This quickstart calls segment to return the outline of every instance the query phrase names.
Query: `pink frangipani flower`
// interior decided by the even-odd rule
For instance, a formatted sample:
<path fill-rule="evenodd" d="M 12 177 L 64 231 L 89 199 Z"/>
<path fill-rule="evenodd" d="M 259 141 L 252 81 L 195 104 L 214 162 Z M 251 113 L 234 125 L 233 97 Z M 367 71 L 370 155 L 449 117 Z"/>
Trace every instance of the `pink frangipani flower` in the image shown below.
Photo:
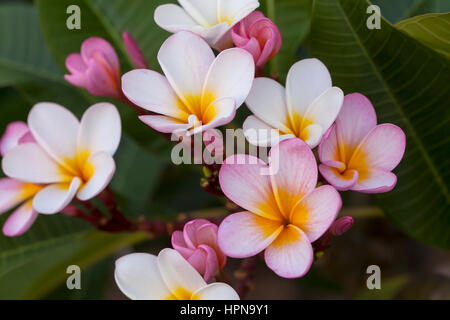
<path fill-rule="evenodd" d="M 206 282 L 210 281 L 215 275 L 217 271 L 225 266 L 226 261 L 226 257 L 219 248 L 217 242 L 217 233 L 218 227 L 214 224 L 204 219 L 196 219 L 185 224 L 183 231 L 175 231 L 172 235 L 172 246 L 201 274 L 202 274 Z"/>
<path fill-rule="evenodd" d="M 191 32 L 181 31 L 168 38 L 161 47 L 158 54 L 158 60 L 164 72 L 165 76 L 155 71 L 142 69 L 133 70 L 122 76 L 122 86 L 123 92 L 128 99 L 138 106 L 155 113 L 154 115 L 144 115 L 139 117 L 141 121 L 156 130 L 163 133 L 186 132 L 190 135 L 197 133 L 229 123 L 234 117 L 237 109 L 242 105 L 250 90 L 254 76 L 254 64 L 252 56 L 245 50 L 237 48 L 228 49 L 221 52 L 216 58 L 213 51 L 203 39 Z"/>
<path fill-rule="evenodd" d="M 118 148 L 121 135 L 121 123 L 119 114 L 114 105 L 107 103 L 99 103 L 88 108 L 80 121 L 68 110 L 61 106 L 53 103 L 43 102 L 35 105 L 30 112 L 28 118 L 28 125 L 36 142 L 23 143 L 8 151 L 2 160 L 2 167 L 4 174 L 13 179 L 31 184 L 46 185 L 33 197 L 32 206 L 37 212 L 45 214 L 54 214 L 59 212 L 69 204 L 75 196 L 82 201 L 86 201 L 98 195 L 110 182 L 116 169 L 114 160 L 112 156 Z"/>
<path fill-rule="evenodd" d="M 72 73 L 69 75 L 64 75 L 65 79 L 70 83 L 75 86 L 87 89 L 89 93 L 95 96 L 113 97 L 119 99 L 122 97 L 120 86 L 120 63 L 116 52 L 109 42 L 101 38 L 95 37 L 91 37 L 83 42 L 81 48 L 81 54 L 77 53 L 73 53 L 68 56 L 66 60 L 66 67 Z"/>
<path fill-rule="evenodd" d="M 234 44 L 238 47 L 246 50 L 252 54 L 256 65 L 257 73 L 261 74 L 266 63 L 270 60 L 275 57 L 280 50 L 282 45 L 282 36 L 277 26 L 260 11 L 254 11 L 249 15 L 233 27 L 231 34 Z"/>
<path fill-rule="evenodd" d="M 375 111 L 371 103 L 364 95 L 356 93 L 345 96 L 344 103 L 334 125 L 324 137 L 319 146 L 319 156 L 322 163 L 319 167 L 320 172 L 325 179 L 339 190 L 352 190 L 367 193 L 378 193 L 387 192 L 393 189 L 397 181 L 396 175 L 391 172 L 400 162 L 404 154 L 406 143 L 406 137 L 404 133 L 398 126 L 391 124 L 382 124 L 378 125 Z"/>
<path fill-rule="evenodd" d="M 134 65 L 137 69 L 149 69 L 148 64 L 141 50 L 133 37 L 127 32 L 123 32 L 122 37 L 126 50 Z"/>
<path fill-rule="evenodd" d="M 7 236 L 19 236 L 29 229 L 39 214 L 33 208 L 32 203 L 33 197 L 44 187 L 36 184 L 21 182 L 17 180 L 9 178 L 0 178 L 0 215 L 21 204 L 7 219 L 3 227 L 3 233 Z M 0 140 L 0 153 L 3 158 L 9 151 L 24 141 L 30 141 L 30 135 L 28 127 L 25 122 L 13 122 L 8 125 L 3 136 Z"/>
<path fill-rule="evenodd" d="M 247 211 L 236 213 L 227 217 L 219 227 L 218 236 L 219 247 L 228 257 L 243 258 L 253 256 L 265 250 L 265 262 L 277 275 L 287 278 L 300 277 L 307 273 L 313 260 L 313 249 L 311 244 L 326 232 L 334 221 L 341 207 L 341 199 L 338 193 L 332 186 L 326 185 L 316 188 L 318 174 L 316 160 L 309 146 L 299 139 L 294 138 L 282 141 L 270 150 L 268 165 L 253 156 L 239 154 L 227 158 L 220 171 L 219 175 L 221 188 L 228 198 Z M 260 174 L 273 168 L 271 176 Z"/>

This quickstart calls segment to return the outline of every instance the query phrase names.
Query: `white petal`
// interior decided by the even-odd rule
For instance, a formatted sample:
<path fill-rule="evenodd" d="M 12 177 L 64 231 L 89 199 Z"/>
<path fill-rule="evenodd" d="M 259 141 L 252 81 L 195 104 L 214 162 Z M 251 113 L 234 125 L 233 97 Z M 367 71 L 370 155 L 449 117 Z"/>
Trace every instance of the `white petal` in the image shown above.
<path fill-rule="evenodd" d="M 222 51 L 233 47 L 233 43 L 230 31 L 230 27 L 228 23 L 224 22 L 216 25 L 212 27 L 206 29 L 199 33 L 198 33 L 201 37 L 207 41 L 209 45 L 218 51 Z"/>
<path fill-rule="evenodd" d="M 0 214 L 5 212 L 16 206 L 26 199 L 22 196 L 23 192 L 23 183 L 13 179 L 7 178 L 0 178 Z"/>
<path fill-rule="evenodd" d="M 5 223 L 3 227 L 3 233 L 7 236 L 12 237 L 21 235 L 28 230 L 37 218 L 38 214 L 33 208 L 31 199 L 24 204 L 12 213 L 8 218 Z"/>
<path fill-rule="evenodd" d="M 165 248 L 159 253 L 157 261 L 160 272 L 164 282 L 172 293 L 173 295 L 185 300 L 184 293 L 190 293 L 191 295 L 199 289 L 207 285 L 206 283 L 198 272 L 174 249 Z M 183 297 L 178 295 L 183 292 Z"/>
<path fill-rule="evenodd" d="M 171 296 L 170 292 L 163 281 L 159 271 L 156 256 L 144 253 L 131 253 L 116 260 L 114 274 L 117 285 L 124 294 L 131 299 L 138 300 L 160 300 L 165 299 Z"/>
<path fill-rule="evenodd" d="M 2 168 L 4 173 L 9 177 L 26 182 L 47 184 L 64 181 L 65 177 L 61 172 L 57 164 L 41 147 L 34 143 L 25 143 L 27 144 L 22 144 L 9 151 L 2 161 Z"/>
<path fill-rule="evenodd" d="M 137 105 L 150 111 L 175 118 L 180 119 L 184 119 L 188 117 L 188 114 L 179 108 L 179 99 L 167 80 L 163 75 L 151 70 L 139 69 L 141 70 L 133 70 L 122 76 L 122 89 L 127 98 Z"/>
<path fill-rule="evenodd" d="M 77 195 L 78 199 L 85 201 L 93 198 L 103 191 L 110 182 L 115 172 L 116 168 L 114 160 L 111 155 L 105 152 L 101 152 L 92 155 L 88 159 L 85 165 L 88 166 L 88 170 L 92 170 L 92 174 L 90 178 L 87 182 L 79 191 Z"/>
<path fill-rule="evenodd" d="M 243 122 L 243 128 L 244 134 L 248 142 L 253 145 L 258 146 L 265 147 L 269 147 L 274 145 L 286 139 L 292 138 L 296 137 L 291 134 L 281 134 L 278 128 L 274 128 L 267 124 L 261 120 L 254 116 L 250 116 Z"/>
<path fill-rule="evenodd" d="M 223 283 L 212 283 L 200 289 L 194 293 L 195 298 L 202 300 L 240 300 L 239 296 L 233 288 L 227 284 Z"/>
<path fill-rule="evenodd" d="M 157 115 L 146 115 L 142 116 L 139 116 L 139 119 L 146 124 L 155 130 L 164 133 L 171 133 L 180 131 L 184 131 L 190 129 L 194 125 L 191 123 L 182 123 L 177 119 L 165 116 Z"/>
<path fill-rule="evenodd" d="M 54 184 L 48 186 L 43 189 L 34 197 L 33 202 L 33 206 L 36 211 L 40 213 L 47 214 L 54 214 L 59 212 L 71 203 L 77 191 L 81 184 L 81 180 L 76 177 L 70 183 Z"/>
<path fill-rule="evenodd" d="M 214 0 L 215 1 L 207 0 L 177 0 L 183 7 L 186 11 L 197 23 L 207 27 L 217 24 L 217 11 L 218 13 L 217 5 L 218 1 Z"/>
<path fill-rule="evenodd" d="M 214 54 L 212 50 L 204 40 L 191 32 L 182 31 L 173 35 L 166 40 L 161 47 L 158 54 L 158 60 L 170 84 L 181 100 L 188 105 L 189 99 L 200 96 L 202 92 L 203 87 L 209 68 L 214 60 Z"/>
<path fill-rule="evenodd" d="M 344 95 L 341 89 L 337 87 L 333 87 L 328 89 L 313 102 L 306 111 L 305 118 L 310 120 L 314 123 L 322 127 L 323 133 L 325 133 L 329 128 L 335 120 L 338 115 L 343 103 Z"/>
<path fill-rule="evenodd" d="M 256 0 L 227 0 L 225 1 L 219 1 L 220 4 L 218 12 L 219 21 L 222 20 L 230 21 L 232 26 L 244 18 L 257 8 L 259 7 L 259 2 Z"/>
<path fill-rule="evenodd" d="M 203 93 L 212 93 L 218 98 L 230 97 L 235 99 L 236 107 L 239 108 L 243 103 L 247 97 L 250 91 L 254 77 L 254 60 L 250 53 L 245 50 L 238 48 L 233 48 L 221 52 L 211 66 L 208 73 Z"/>
<path fill-rule="evenodd" d="M 286 102 L 286 91 L 284 87 L 274 80 L 269 78 L 255 78 L 252 88 L 246 100 L 246 104 L 255 116 L 274 127 L 279 129 L 284 132 L 288 132 L 289 130 L 286 126 L 288 119 L 288 114 Z"/>
<path fill-rule="evenodd" d="M 28 124 L 31 131 L 38 144 L 44 148 L 50 155 L 62 165 L 66 166 L 66 160 L 75 158 L 77 148 L 77 142 L 79 130 L 79 121 L 69 110 L 57 104 L 46 102 L 36 104 L 29 113 L 28 120 Z"/>
<path fill-rule="evenodd" d="M 315 148 L 320 142 L 324 131 L 320 125 L 314 124 L 312 124 L 303 129 L 302 133 L 302 137 L 306 137 L 305 142 L 309 145 L 311 149 Z"/>
<path fill-rule="evenodd" d="M 79 152 L 84 152 L 88 151 L 90 155 L 99 152 L 105 152 L 111 155 L 115 153 L 119 145 L 121 137 L 121 121 L 120 116 L 115 106 L 109 103 L 98 103 L 87 109 L 82 118 L 80 128 L 78 140 L 78 148 Z"/>
<path fill-rule="evenodd" d="M 165 4 L 157 7 L 154 14 L 154 18 L 157 25 L 163 29 L 172 33 L 175 33 L 182 30 L 186 30 L 190 31 L 199 30 L 199 28 L 203 29 L 184 9 L 177 5 L 171 4 Z"/>
<path fill-rule="evenodd" d="M 196 128 L 189 132 L 189 135 L 195 134 L 201 132 L 227 124 L 232 121 L 235 116 L 236 110 L 235 100 L 231 98 L 223 98 L 215 101 L 209 105 L 205 112 L 203 116 L 204 117 L 205 125 Z"/>
<path fill-rule="evenodd" d="M 290 112 L 296 111 L 295 112 L 302 116 L 306 113 L 308 107 L 317 97 L 331 87 L 331 77 L 325 65 L 317 59 L 313 58 L 314 59 L 305 59 L 300 61 L 293 65 L 289 71 L 286 82 L 287 102 Z"/>

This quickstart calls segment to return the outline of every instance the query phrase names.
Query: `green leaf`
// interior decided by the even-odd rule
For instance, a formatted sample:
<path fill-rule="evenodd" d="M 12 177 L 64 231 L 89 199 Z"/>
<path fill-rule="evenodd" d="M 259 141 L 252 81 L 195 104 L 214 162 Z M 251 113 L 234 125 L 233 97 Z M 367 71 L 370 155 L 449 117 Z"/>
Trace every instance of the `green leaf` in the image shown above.
<path fill-rule="evenodd" d="M 353 298 L 356 300 L 390 300 L 395 299 L 408 282 L 409 280 L 407 276 L 403 275 L 399 275 L 385 280 L 382 280 L 381 285 L 381 289 L 374 289 L 370 290 L 366 287 Z"/>
<path fill-rule="evenodd" d="M 46 46 L 40 28 L 36 28 L 38 21 L 36 11 L 32 5 L 18 2 L 20 3 L 8 3 L 0 5 L 0 37 L 2 40 L 0 44 L 0 86 L 10 85 L 23 82 L 32 79 L 34 80 L 39 79 L 46 82 L 51 82 L 64 83 L 61 71 L 54 62 L 50 52 Z"/>
<path fill-rule="evenodd" d="M 439 13 L 446 12 L 450 11 L 450 2 L 446 0 L 378 0 L 373 0 L 372 3 L 380 7 L 381 13 L 384 17 L 392 23 L 396 23 L 401 20 L 402 20 L 418 15 L 429 13 Z"/>
<path fill-rule="evenodd" d="M 449 58 L 450 56 L 450 13 L 444 13 L 442 14 L 428 14 L 411 18 L 400 22 L 396 24 L 397 29 L 401 30 L 430 48 Z"/>
<path fill-rule="evenodd" d="M 331 72 L 334 84 L 342 88 L 345 93 L 359 92 L 367 96 L 372 102 L 376 110 L 380 123 L 389 122 L 399 125 L 405 132 L 407 137 L 406 152 L 402 162 L 395 171 L 398 181 L 396 188 L 391 192 L 377 196 L 379 204 L 390 218 L 407 234 L 429 244 L 450 249 L 450 215 L 448 210 L 450 203 L 449 186 L 450 168 L 448 164 L 450 143 L 448 132 L 450 117 L 448 102 L 450 98 L 450 69 L 449 60 L 393 27 L 386 20 L 382 19 L 380 29 L 369 30 L 366 26 L 366 9 L 370 3 L 362 0 L 318 0 L 314 2 L 311 32 L 311 53 L 325 63 Z"/>

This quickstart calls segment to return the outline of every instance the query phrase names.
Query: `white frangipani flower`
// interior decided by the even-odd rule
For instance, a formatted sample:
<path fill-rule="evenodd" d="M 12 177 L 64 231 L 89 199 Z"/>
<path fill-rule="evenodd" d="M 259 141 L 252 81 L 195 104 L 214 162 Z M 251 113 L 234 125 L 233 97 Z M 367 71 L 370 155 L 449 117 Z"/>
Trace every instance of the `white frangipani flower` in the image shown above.
<path fill-rule="evenodd" d="M 199 35 L 207 41 L 209 45 L 218 50 L 222 50 L 232 46 L 232 42 L 229 30 L 237 23 L 259 7 L 259 0 L 177 0 L 181 6 L 173 4 L 167 4 L 159 6 L 155 11 L 154 18 L 158 26 L 167 31 L 174 33 L 181 31 L 190 31 Z"/>
<path fill-rule="evenodd" d="M 232 287 L 224 283 L 212 283 L 208 285 L 197 271 L 174 249 L 166 248 L 161 251 L 158 256 L 145 253 L 134 253 L 121 257 L 116 261 L 115 278 L 117 285 L 124 294 L 131 299 L 136 300 L 239 300 L 239 296 Z"/>
<path fill-rule="evenodd" d="M 36 142 L 20 144 L 8 152 L 2 160 L 2 168 L 4 173 L 11 178 L 24 182 L 45 185 L 33 198 L 33 207 L 38 213 L 51 214 L 59 212 L 69 204 L 75 196 L 82 201 L 88 200 L 98 195 L 109 184 L 115 171 L 115 163 L 112 157 L 119 145 L 121 134 L 121 122 L 119 114 L 114 105 L 107 103 L 99 103 L 90 107 L 83 115 L 81 122 L 68 110 L 61 106 L 53 103 L 45 102 L 34 105 L 28 116 L 28 126 Z"/>
<path fill-rule="evenodd" d="M 255 78 L 252 88 L 246 100 L 246 104 L 253 114 L 246 119 L 243 125 L 244 133 L 251 144 L 262 146 L 269 146 L 286 139 L 296 137 L 302 139 L 312 148 L 318 145 L 322 137 L 334 122 L 343 104 L 344 94 L 340 88 L 332 86 L 331 76 L 325 65 L 317 59 L 303 59 L 292 66 L 288 74 L 285 88 L 274 80 L 267 78 Z M 273 129 L 278 130 L 279 136 L 274 138 L 272 134 L 265 134 Z"/>

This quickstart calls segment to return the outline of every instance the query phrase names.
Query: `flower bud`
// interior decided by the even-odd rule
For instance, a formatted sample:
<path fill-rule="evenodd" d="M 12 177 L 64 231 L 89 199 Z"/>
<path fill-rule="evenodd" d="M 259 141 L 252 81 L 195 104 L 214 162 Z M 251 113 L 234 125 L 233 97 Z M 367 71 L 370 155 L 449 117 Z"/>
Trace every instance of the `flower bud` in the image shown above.
<path fill-rule="evenodd" d="M 122 38 L 128 54 L 136 68 L 139 69 L 149 69 L 147 62 L 141 50 L 133 37 L 127 32 L 123 32 L 122 34 Z"/>
<path fill-rule="evenodd" d="M 334 236 L 339 236 L 345 233 L 346 232 L 353 226 L 354 220 L 352 217 L 348 216 L 344 216 L 334 222 L 330 228 L 330 233 Z"/>

